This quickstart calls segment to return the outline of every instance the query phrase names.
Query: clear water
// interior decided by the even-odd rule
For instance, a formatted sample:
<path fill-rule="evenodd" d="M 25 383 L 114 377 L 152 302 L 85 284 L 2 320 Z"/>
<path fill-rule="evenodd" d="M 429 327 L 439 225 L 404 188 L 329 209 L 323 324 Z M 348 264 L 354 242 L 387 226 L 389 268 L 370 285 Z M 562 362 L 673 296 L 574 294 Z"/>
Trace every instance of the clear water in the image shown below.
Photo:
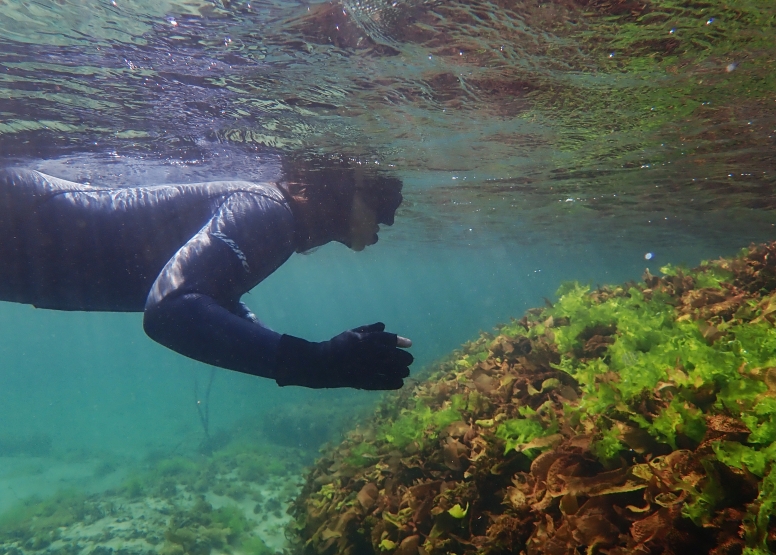
<path fill-rule="evenodd" d="M 3 163 L 19 164 L 76 181 L 122 185 L 234 178 L 260 180 L 278 175 L 278 157 L 291 152 L 341 155 L 389 168 L 404 180 L 405 203 L 377 245 L 359 254 L 332 244 L 309 256 L 296 256 L 244 299 L 273 329 L 317 340 L 377 319 L 414 341 L 417 370 L 478 333 L 545 301 L 564 279 L 603 284 L 626 281 L 668 263 L 694 264 L 776 236 L 776 71 L 776 7 L 765 0 L 613 2 L 561 1 L 387 2 L 374 0 L 314 3 L 284 1 L 23 1 L 0 0 L 0 155 Z M 0 316 L 0 511 L 34 494 L 47 495 L 66 486 L 98 491 L 119 485 L 129 471 L 156 457 L 195 452 L 205 436 L 196 408 L 210 377 L 210 368 L 171 353 L 144 337 L 138 314 L 57 313 L 2 302 Z M 359 417 L 377 397 L 363 392 L 279 389 L 271 382 L 217 370 L 209 401 L 212 433 L 247 421 L 267 430 L 278 425 L 277 415 L 318 418 L 333 406 L 342 408 L 318 434 L 290 434 L 310 459 L 346 418 Z M 115 472 L 94 472 L 95 465 L 114 460 Z"/>

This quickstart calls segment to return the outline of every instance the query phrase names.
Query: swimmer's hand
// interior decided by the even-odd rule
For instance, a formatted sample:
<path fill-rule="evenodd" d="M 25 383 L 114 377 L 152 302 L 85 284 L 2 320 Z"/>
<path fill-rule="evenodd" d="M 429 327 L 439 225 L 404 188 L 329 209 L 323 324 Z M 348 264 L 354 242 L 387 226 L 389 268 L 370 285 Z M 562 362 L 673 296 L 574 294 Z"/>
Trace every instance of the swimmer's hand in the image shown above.
<path fill-rule="evenodd" d="M 377 390 L 400 389 L 403 385 L 403 379 L 409 376 L 409 366 L 414 360 L 413 355 L 401 349 L 411 346 L 411 340 L 384 331 L 384 324 L 378 323 L 346 331 L 325 342 L 313 343 L 291 336 L 283 335 L 278 348 L 277 369 L 275 379 L 280 386 L 295 385 L 313 388 L 349 387 L 358 389 Z"/>

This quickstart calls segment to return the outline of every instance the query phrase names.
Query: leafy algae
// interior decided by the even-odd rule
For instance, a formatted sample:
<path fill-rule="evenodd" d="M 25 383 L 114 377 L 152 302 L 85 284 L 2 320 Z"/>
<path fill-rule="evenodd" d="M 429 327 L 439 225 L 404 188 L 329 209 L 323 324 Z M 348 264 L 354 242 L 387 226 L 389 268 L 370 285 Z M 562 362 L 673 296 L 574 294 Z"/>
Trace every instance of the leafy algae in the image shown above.
<path fill-rule="evenodd" d="M 385 398 L 371 421 L 350 433 L 342 444 L 323 453 L 293 508 L 299 549 L 311 555 L 380 553 L 396 555 L 602 553 L 610 555 L 689 552 L 760 555 L 776 550 L 776 400 L 776 242 L 747 248 L 736 258 L 705 262 L 694 270 L 665 266 L 660 277 L 645 271 L 643 282 L 595 289 L 575 283 L 562 284 L 555 301 L 480 337 L 434 367 L 427 379 Z"/>

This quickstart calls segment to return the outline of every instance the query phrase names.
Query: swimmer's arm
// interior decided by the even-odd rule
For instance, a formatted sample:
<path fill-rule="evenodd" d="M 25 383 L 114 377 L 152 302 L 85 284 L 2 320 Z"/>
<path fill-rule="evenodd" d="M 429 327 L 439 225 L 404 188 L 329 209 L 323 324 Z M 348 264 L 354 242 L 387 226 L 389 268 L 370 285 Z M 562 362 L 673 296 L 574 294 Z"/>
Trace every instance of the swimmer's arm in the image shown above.
<path fill-rule="evenodd" d="M 160 273 L 150 291 L 144 313 L 144 329 L 152 339 L 183 355 L 205 363 L 258 376 L 274 378 L 278 346 L 281 335 L 264 326 L 238 298 L 280 264 L 293 252 L 293 220 L 288 209 L 277 201 L 245 193 L 238 193 L 228 198 L 209 222 L 177 252 Z"/>
<path fill-rule="evenodd" d="M 149 295 L 144 316 L 144 329 L 152 339 L 183 355 L 213 365 L 275 380 L 281 385 L 294 385 L 314 388 L 349 387 L 364 389 L 399 389 L 408 375 L 413 356 L 400 348 L 411 346 L 409 340 L 384 331 L 384 325 L 379 323 L 344 332 L 328 341 L 317 343 L 286 335 L 281 335 L 250 319 L 250 311 L 236 301 L 240 292 L 250 288 L 244 273 L 262 259 L 273 259 L 271 249 L 265 249 L 266 256 L 255 256 L 257 250 L 244 247 L 251 244 L 246 233 L 257 232 L 256 226 L 234 216 L 235 212 L 227 210 L 224 219 L 218 215 L 175 254 L 157 279 Z M 277 234 L 281 221 L 271 228 Z M 226 306 L 235 307 L 235 313 L 227 310 Z M 240 220 L 240 226 L 229 224 Z"/>
<path fill-rule="evenodd" d="M 248 321 L 266 327 L 246 304 L 241 301 L 238 301 L 235 311 L 235 314 Z"/>
<path fill-rule="evenodd" d="M 278 347 L 281 335 L 263 326 L 236 315 L 226 309 L 211 297 L 198 293 L 188 293 L 165 299 L 159 303 L 146 309 L 144 316 L 144 328 L 149 337 L 184 356 L 212 365 L 252 375 L 274 379 Z"/>

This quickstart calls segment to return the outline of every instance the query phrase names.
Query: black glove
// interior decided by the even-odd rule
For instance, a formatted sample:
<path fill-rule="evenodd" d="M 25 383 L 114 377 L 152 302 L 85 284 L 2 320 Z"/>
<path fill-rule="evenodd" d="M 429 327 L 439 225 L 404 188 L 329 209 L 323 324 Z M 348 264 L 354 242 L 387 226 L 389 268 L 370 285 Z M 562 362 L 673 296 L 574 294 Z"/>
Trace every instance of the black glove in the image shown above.
<path fill-rule="evenodd" d="M 315 343 L 291 336 L 282 335 L 278 348 L 276 381 L 280 386 L 295 385 L 316 388 L 350 387 L 358 389 L 377 390 L 400 389 L 403 385 L 403 379 L 409 376 L 409 366 L 415 358 L 409 353 L 397 347 L 397 335 L 385 332 L 382 322 L 345 331 L 328 341 Z"/>

